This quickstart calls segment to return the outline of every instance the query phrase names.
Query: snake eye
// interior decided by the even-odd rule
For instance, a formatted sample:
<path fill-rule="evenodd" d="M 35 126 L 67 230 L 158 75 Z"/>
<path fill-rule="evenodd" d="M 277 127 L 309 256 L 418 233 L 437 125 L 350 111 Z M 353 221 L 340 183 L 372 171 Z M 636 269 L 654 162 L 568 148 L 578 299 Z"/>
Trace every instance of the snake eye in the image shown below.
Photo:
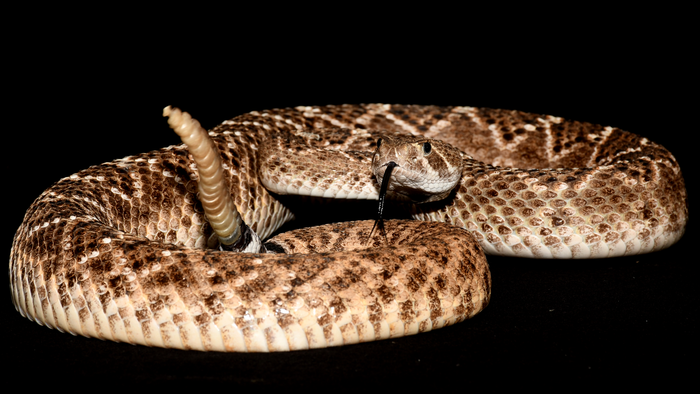
<path fill-rule="evenodd" d="M 423 142 L 423 153 L 425 157 L 431 153 L 431 145 L 429 142 L 425 142 L 424 144 Z"/>

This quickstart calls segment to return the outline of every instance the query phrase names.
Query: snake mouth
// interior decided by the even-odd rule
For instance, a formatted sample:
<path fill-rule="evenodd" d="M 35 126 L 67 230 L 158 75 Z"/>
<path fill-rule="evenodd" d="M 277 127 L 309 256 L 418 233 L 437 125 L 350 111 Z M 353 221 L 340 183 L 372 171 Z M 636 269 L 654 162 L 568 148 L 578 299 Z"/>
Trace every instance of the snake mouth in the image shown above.
<path fill-rule="evenodd" d="M 379 199 L 381 200 L 385 197 L 387 193 L 411 200 L 409 191 L 403 185 L 403 180 L 407 178 L 406 175 L 407 170 L 394 161 L 389 161 L 377 167 L 375 174 L 380 181 Z M 391 188 L 389 188 L 389 183 L 391 183 Z M 392 174 L 394 178 L 392 182 Z"/>
<path fill-rule="evenodd" d="M 384 169 L 382 177 L 382 179 L 387 176 L 387 172 L 385 171 L 389 171 L 389 176 L 390 176 L 393 169 L 398 168 L 402 168 L 396 162 L 392 161 L 388 161 L 388 162 L 381 165 L 377 167 L 376 173 L 380 173 L 382 169 Z M 392 170 L 389 170 L 390 167 Z"/>
<path fill-rule="evenodd" d="M 383 206 L 383 201 L 388 194 L 391 199 L 407 202 L 420 203 L 428 201 L 434 197 L 432 193 L 419 187 L 415 181 L 421 176 L 414 171 L 401 166 L 393 161 L 390 161 L 377 167 L 375 174 L 381 174 L 381 184 L 379 194 L 380 206 Z"/>
<path fill-rule="evenodd" d="M 380 200 L 385 198 L 388 195 L 390 199 L 405 202 L 411 202 L 416 204 L 420 204 L 437 201 L 444 199 L 449 195 L 458 183 L 459 178 L 443 182 L 436 182 L 435 178 L 430 178 L 427 174 L 411 168 L 403 167 L 393 161 L 388 162 L 376 167 L 375 176 L 381 181 L 380 194 Z"/>

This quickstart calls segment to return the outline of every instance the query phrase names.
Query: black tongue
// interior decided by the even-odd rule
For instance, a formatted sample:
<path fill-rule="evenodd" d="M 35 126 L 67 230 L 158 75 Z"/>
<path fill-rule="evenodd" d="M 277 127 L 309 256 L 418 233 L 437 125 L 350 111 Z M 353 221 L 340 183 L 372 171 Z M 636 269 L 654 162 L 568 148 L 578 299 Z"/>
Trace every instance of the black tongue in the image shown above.
<path fill-rule="evenodd" d="M 385 197 L 387 190 L 392 171 L 398 165 L 393 161 L 388 163 L 385 171 L 380 189 L 379 195 L 378 216 L 378 220 L 382 220 L 384 205 Z"/>
<path fill-rule="evenodd" d="M 387 190 L 392 171 L 398 165 L 393 161 L 388 163 L 382 181 L 379 194 L 378 215 L 367 240 L 368 244 L 376 227 L 384 234 L 385 239 L 386 241 L 386 235 L 384 230 L 383 221 L 383 215 L 384 203 Z"/>

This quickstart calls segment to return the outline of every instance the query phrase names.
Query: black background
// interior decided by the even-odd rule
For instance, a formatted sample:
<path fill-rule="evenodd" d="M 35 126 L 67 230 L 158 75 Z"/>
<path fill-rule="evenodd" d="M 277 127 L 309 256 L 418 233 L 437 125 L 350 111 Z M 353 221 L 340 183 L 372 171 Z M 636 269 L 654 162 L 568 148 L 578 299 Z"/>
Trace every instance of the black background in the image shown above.
<path fill-rule="evenodd" d="M 179 143 L 160 114 L 165 105 L 175 105 L 189 112 L 207 128 L 246 111 L 288 106 L 379 102 L 413 104 L 462 105 L 514 109 L 615 126 L 647 137 L 667 147 L 682 165 L 690 199 L 690 220 L 684 238 L 667 250 L 640 256 L 588 261 L 540 261 L 489 257 L 493 279 L 492 302 L 482 314 L 461 324 L 415 336 L 337 348 L 279 354 L 230 354 L 191 352 L 119 344 L 63 334 L 23 319 L 13 308 L 8 290 L 4 299 L 5 360 L 11 361 L 9 377 L 19 376 L 38 385 L 80 382 L 228 382 L 235 386 L 343 388 L 368 382 L 384 385 L 437 385 L 455 375 L 465 385 L 482 377 L 498 375 L 490 384 L 509 384 L 514 374 L 524 373 L 547 386 L 556 375 L 586 378 L 608 375 L 625 384 L 656 379 L 676 383 L 697 366 L 698 298 L 695 293 L 698 231 L 695 222 L 695 142 L 697 110 L 689 105 L 697 91 L 697 81 L 691 73 L 690 40 L 683 29 L 644 23 L 612 29 L 606 19 L 571 23 L 561 22 L 532 35 L 525 24 L 500 37 L 492 28 L 467 33 L 456 29 L 425 36 L 419 24 L 375 34 L 354 35 L 343 25 L 273 27 L 262 23 L 253 30 L 219 31 L 215 45 L 206 38 L 189 39 L 172 36 L 172 30 L 148 39 L 128 33 L 128 25 L 114 24 L 115 34 L 92 34 L 90 29 L 65 27 L 56 38 L 47 31 L 45 38 L 14 47 L 6 96 L 12 103 L 4 117 L 17 125 L 5 130 L 5 196 L 13 201 L 5 215 L 4 251 L 9 254 L 12 237 L 33 199 L 58 179 L 95 164 Z"/>

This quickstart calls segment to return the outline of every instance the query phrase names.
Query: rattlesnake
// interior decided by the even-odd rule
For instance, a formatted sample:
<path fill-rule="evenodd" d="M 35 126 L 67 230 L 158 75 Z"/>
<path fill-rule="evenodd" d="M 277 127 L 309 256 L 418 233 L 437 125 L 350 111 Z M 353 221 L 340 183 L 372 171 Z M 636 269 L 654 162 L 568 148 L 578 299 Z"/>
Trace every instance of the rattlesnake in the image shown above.
<path fill-rule="evenodd" d="M 488 304 L 490 275 L 477 245 L 468 241 L 467 229 L 487 253 L 543 258 L 592 258 L 651 252 L 670 246 L 682 236 L 687 218 L 686 190 L 675 158 L 662 147 L 636 135 L 613 128 L 514 111 L 453 107 L 378 105 L 306 107 L 248 113 L 222 123 L 210 132 L 222 155 L 226 177 L 245 222 L 264 239 L 293 214 L 261 185 L 256 170 L 261 167 L 288 174 L 310 172 L 303 164 L 285 161 L 278 155 L 295 148 L 298 141 L 309 146 L 291 155 L 324 155 L 325 149 L 341 150 L 348 162 L 364 166 L 374 149 L 378 136 L 415 135 L 443 140 L 466 152 L 460 185 L 444 200 L 409 206 L 415 218 L 452 224 L 388 221 L 385 236 L 371 239 L 377 250 L 306 256 L 232 255 L 201 249 L 213 246 L 211 227 L 201 213 L 196 195 L 198 174 L 183 145 L 95 166 L 57 182 L 33 203 L 15 237 L 10 259 L 11 286 L 14 304 L 23 315 L 45 325 L 77 334 L 155 346 L 234 351 L 270 351 L 339 345 L 410 334 L 441 327 L 471 317 Z M 302 230 L 287 236 L 287 245 L 337 249 L 347 239 L 367 239 L 371 221 Z M 353 174 L 348 165 L 342 172 L 351 177 L 338 188 L 345 193 L 377 184 Z M 290 188 L 314 189 L 314 185 L 291 181 Z M 309 182 L 332 182 L 309 173 Z M 276 165 L 261 166 L 264 159 Z M 328 171 L 318 164 L 319 174 Z"/>

